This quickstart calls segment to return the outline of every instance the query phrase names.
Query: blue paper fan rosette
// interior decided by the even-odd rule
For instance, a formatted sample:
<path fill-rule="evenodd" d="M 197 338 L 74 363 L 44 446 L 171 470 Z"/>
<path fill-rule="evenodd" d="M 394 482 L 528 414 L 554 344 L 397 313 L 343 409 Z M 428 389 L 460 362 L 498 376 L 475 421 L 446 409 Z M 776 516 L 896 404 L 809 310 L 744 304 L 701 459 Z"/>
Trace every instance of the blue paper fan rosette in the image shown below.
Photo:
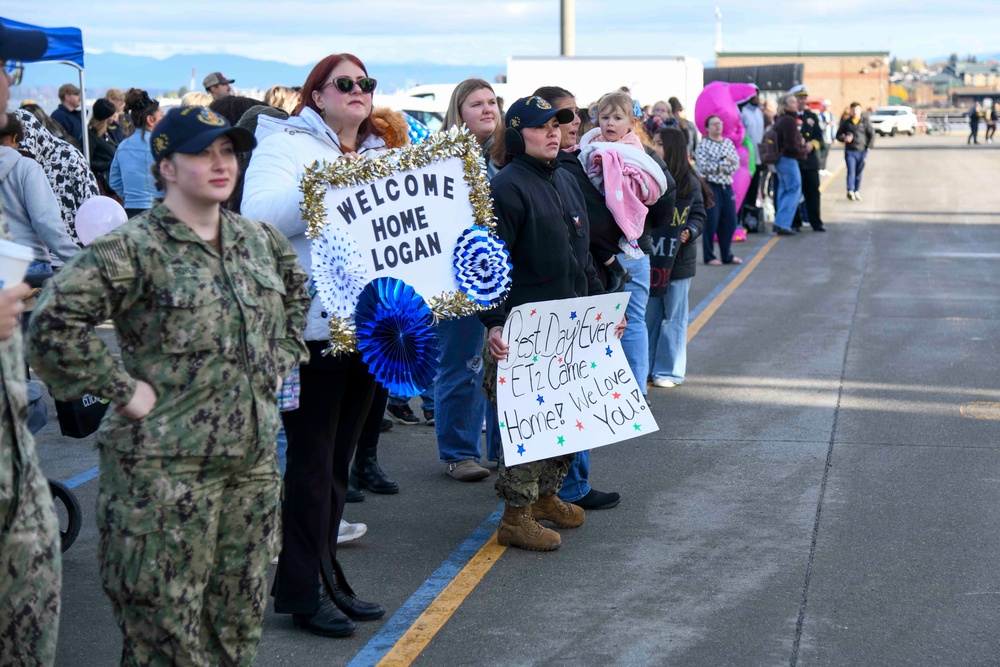
<path fill-rule="evenodd" d="M 353 313 L 361 293 L 368 280 L 367 271 L 361 254 L 355 242 L 347 232 L 329 225 L 319 237 L 311 242 L 311 260 L 313 284 L 325 308 L 341 317 L 350 317 Z"/>
<path fill-rule="evenodd" d="M 359 351 L 375 378 L 392 393 L 407 396 L 419 395 L 431 385 L 437 370 L 439 351 L 433 314 L 423 298 L 404 282 L 394 278 L 378 278 L 365 285 L 358 300 L 355 316 L 356 334 Z"/>
<path fill-rule="evenodd" d="M 502 241 L 493 235 L 485 227 L 473 226 L 462 233 L 457 242 L 454 253 L 454 266 L 459 288 L 480 306 L 487 307 L 495 306 L 505 300 L 510 290 L 512 268 L 509 253 Z"/>

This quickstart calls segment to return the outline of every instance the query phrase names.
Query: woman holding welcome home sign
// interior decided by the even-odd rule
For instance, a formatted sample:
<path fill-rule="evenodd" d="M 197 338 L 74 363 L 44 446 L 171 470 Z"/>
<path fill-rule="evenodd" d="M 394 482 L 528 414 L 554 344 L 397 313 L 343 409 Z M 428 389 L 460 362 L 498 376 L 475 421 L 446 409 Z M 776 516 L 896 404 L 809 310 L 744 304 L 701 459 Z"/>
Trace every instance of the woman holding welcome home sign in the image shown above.
<path fill-rule="evenodd" d="M 356 620 L 375 620 L 385 613 L 379 605 L 356 599 L 336 559 L 337 537 L 346 497 L 350 462 L 376 391 L 376 382 L 359 352 L 324 353 L 331 344 L 331 317 L 349 317 L 351 313 L 330 312 L 314 288 L 304 335 L 311 359 L 302 366 L 299 408 L 282 414 L 288 443 L 283 512 L 283 543 L 273 590 L 276 613 L 292 614 L 295 625 L 319 636 L 338 637 L 354 633 Z M 255 133 L 259 143 L 247 170 L 241 211 L 246 216 L 271 223 L 288 237 L 306 271 L 314 278 L 325 258 L 322 238 L 312 242 L 306 235 L 308 223 L 301 213 L 301 180 L 315 161 L 363 160 L 375 156 L 386 147 L 378 126 L 373 122 L 372 95 L 377 84 L 356 56 L 336 53 L 321 60 L 309 74 L 301 90 L 301 104 L 287 121 L 261 117 Z"/>

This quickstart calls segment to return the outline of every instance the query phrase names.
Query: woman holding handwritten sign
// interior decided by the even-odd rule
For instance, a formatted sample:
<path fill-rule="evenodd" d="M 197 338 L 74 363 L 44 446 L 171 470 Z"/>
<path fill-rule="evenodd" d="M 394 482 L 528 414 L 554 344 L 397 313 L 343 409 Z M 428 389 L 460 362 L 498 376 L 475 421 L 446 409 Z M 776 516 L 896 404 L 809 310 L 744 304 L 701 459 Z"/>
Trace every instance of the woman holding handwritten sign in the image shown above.
<path fill-rule="evenodd" d="M 481 314 L 480 318 L 488 330 L 487 346 L 493 361 L 506 359 L 510 349 L 503 339 L 503 326 L 509 309 L 529 302 L 588 296 L 588 281 L 585 269 L 593 263 L 586 245 L 570 245 L 567 226 L 575 220 L 587 225 L 586 208 L 579 186 L 556 162 L 561 143 L 560 122 L 570 123 L 575 115 L 568 109 L 555 109 L 541 97 L 529 97 L 516 100 L 507 111 L 504 148 L 511 161 L 491 182 L 498 233 L 509 251 L 513 268 L 511 293 L 504 304 Z M 496 491 L 506 506 L 498 528 L 497 540 L 502 545 L 540 551 L 552 551 L 561 545 L 561 537 L 557 532 L 541 526 L 537 521 L 545 520 L 565 529 L 583 525 L 585 517 L 583 508 L 561 501 L 557 495 L 574 455 L 561 456 L 520 465 L 506 466 L 501 453 Z M 491 363 L 484 386 L 495 404 L 495 363 Z"/>

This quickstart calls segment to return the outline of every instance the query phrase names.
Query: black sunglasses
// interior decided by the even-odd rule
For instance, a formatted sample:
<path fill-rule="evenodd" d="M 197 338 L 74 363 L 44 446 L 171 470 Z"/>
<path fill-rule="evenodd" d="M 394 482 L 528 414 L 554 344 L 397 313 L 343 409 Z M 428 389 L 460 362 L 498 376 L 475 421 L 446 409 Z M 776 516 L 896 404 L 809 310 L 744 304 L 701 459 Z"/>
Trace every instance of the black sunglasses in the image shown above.
<path fill-rule="evenodd" d="M 4 70 L 12 86 L 20 85 L 23 78 L 24 66 L 22 62 L 16 61 L 7 61 L 4 66 Z"/>
<path fill-rule="evenodd" d="M 331 85 L 335 85 L 340 92 L 346 94 L 352 92 L 356 83 L 362 93 L 369 94 L 375 91 L 377 83 L 376 79 L 368 77 L 362 78 L 356 81 L 347 76 L 342 77 L 338 77 L 327 83 L 322 87 L 325 88 Z"/>

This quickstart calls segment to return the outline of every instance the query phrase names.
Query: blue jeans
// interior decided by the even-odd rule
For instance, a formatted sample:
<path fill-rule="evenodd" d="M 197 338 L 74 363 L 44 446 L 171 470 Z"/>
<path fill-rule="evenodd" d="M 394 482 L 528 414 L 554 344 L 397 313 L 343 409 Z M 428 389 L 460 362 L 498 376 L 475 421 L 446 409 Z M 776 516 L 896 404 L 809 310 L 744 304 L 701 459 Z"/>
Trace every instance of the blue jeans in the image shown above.
<path fill-rule="evenodd" d="M 570 503 L 579 500 L 588 494 L 591 489 L 589 483 L 590 457 L 590 449 L 577 452 L 557 495 L 562 501 Z"/>
<path fill-rule="evenodd" d="M 420 396 L 422 400 L 421 406 L 421 410 L 425 412 L 435 410 L 434 394 L 435 388 L 433 382 Z M 410 397 L 403 396 L 390 393 L 388 397 L 388 405 L 400 406 L 407 405 Z"/>
<path fill-rule="evenodd" d="M 280 473 L 283 478 L 286 465 L 286 455 L 288 443 L 284 428 L 283 427 L 279 429 L 276 437 L 277 451 Z"/>
<path fill-rule="evenodd" d="M 864 168 L 867 150 L 859 151 L 849 150 L 845 150 L 845 159 L 847 175 L 847 192 L 859 192 L 861 187 L 862 173 Z"/>
<path fill-rule="evenodd" d="M 648 369 L 648 335 L 644 326 L 646 308 L 649 297 L 650 273 L 650 258 L 645 255 L 640 259 L 632 259 L 623 254 L 616 255 L 623 267 L 632 274 L 632 280 L 624 289 L 632 295 L 626 310 L 628 322 L 622 341 L 623 350 L 631 370 L 643 395 L 647 393 L 646 380 Z M 557 496 L 565 502 L 573 502 L 585 496 L 591 489 L 589 483 L 590 451 L 577 452 Z"/>
<path fill-rule="evenodd" d="M 714 206 L 707 209 L 707 219 L 705 228 L 702 234 L 703 252 L 703 262 L 708 262 L 715 259 L 713 237 L 717 235 L 722 263 L 731 263 L 733 259 L 731 248 L 732 240 L 737 224 L 735 205 L 735 196 L 731 185 L 722 185 L 714 183 L 709 183 L 714 197 Z"/>
<path fill-rule="evenodd" d="M 687 356 L 686 347 L 687 342 L 686 338 L 689 319 L 689 290 L 692 278 L 671 280 L 665 295 L 658 297 L 650 297 L 646 313 L 646 322 L 649 340 L 649 360 L 650 373 L 653 379 L 666 379 L 680 385 L 685 378 Z"/>
<path fill-rule="evenodd" d="M 51 263 L 40 260 L 34 260 L 29 265 L 24 275 L 37 275 L 41 274 L 52 273 L 52 267 Z"/>
<path fill-rule="evenodd" d="M 790 230 L 801 198 L 802 187 L 801 176 L 798 161 L 788 157 L 781 157 L 776 166 L 778 177 L 778 183 L 776 207 L 774 226 Z"/>
<path fill-rule="evenodd" d="M 439 366 L 434 386 L 435 428 L 440 460 L 447 463 L 471 459 L 479 462 L 482 452 L 482 428 L 486 412 L 486 399 L 481 387 L 484 374 L 482 354 L 485 335 L 484 327 L 476 315 L 440 321 L 438 326 L 439 342 L 441 353 Z"/>
<path fill-rule="evenodd" d="M 649 353 L 649 340 L 645 325 L 645 314 L 649 297 L 650 275 L 650 258 L 644 255 L 641 259 L 632 259 L 623 254 L 618 254 L 618 258 L 624 268 L 632 274 L 632 281 L 626 285 L 625 291 L 630 293 L 631 297 L 626 310 L 628 324 L 621 342 L 628 363 L 643 394 L 646 394 L 646 379 L 648 375 Z"/>

